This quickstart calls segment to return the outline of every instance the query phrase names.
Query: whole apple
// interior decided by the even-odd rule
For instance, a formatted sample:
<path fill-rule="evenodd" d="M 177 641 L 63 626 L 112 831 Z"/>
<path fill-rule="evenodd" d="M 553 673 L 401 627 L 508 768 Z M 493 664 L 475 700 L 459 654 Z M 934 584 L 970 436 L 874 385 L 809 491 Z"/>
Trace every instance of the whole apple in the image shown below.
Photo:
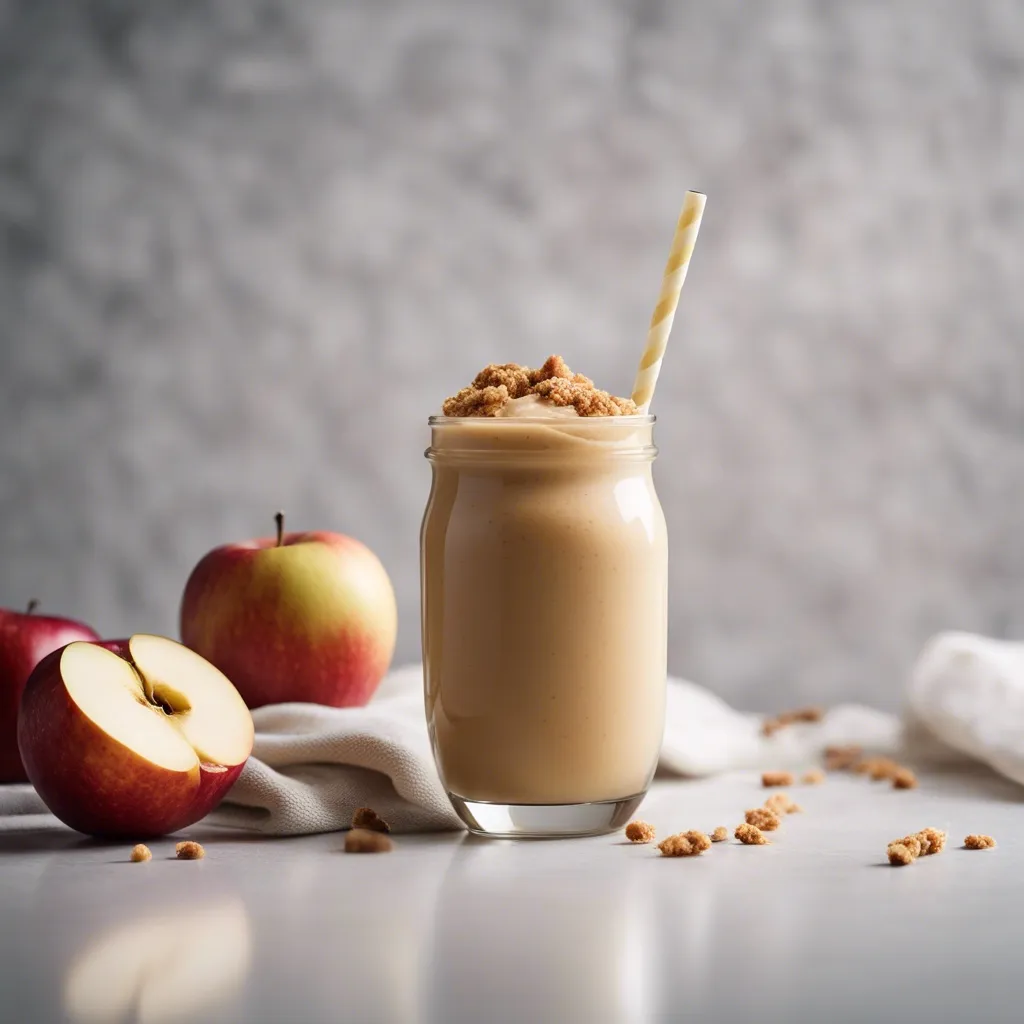
<path fill-rule="evenodd" d="M 39 602 L 32 600 L 24 612 L 0 608 L 0 783 L 24 782 L 28 780 L 18 749 L 17 736 L 17 721 L 22 692 L 32 671 L 45 656 L 72 641 L 100 639 L 90 627 L 71 619 L 33 614 Z"/>
<path fill-rule="evenodd" d="M 27 775 L 48 808 L 69 827 L 94 836 L 140 838 L 170 834 L 199 820 L 217 804 L 240 773 L 253 747 L 254 731 L 251 715 L 228 678 L 202 658 L 176 641 L 139 633 L 124 641 L 74 642 L 47 656 L 32 672 L 24 689 L 18 724 L 18 742 Z"/>
<path fill-rule="evenodd" d="M 211 551 L 197 565 L 187 582 L 181 607 L 180 626 L 183 642 L 222 670 L 232 680 L 250 708 L 281 702 L 310 702 L 339 707 L 365 705 L 390 665 L 396 640 L 397 610 L 393 588 L 383 565 L 371 550 L 353 538 L 330 532 L 285 533 L 283 513 L 276 514 L 277 536 L 224 545 Z"/>

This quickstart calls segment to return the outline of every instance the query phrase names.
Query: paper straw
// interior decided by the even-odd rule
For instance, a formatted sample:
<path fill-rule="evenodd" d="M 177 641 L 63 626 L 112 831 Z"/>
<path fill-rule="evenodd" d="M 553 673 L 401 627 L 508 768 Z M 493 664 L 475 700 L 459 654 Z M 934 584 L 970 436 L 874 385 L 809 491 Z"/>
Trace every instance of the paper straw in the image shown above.
<path fill-rule="evenodd" d="M 657 304 L 652 315 L 645 347 L 636 376 L 631 397 L 641 414 L 647 414 L 654 393 L 679 299 L 701 223 L 706 197 L 703 193 L 688 191 L 680 214 L 664 274 Z"/>

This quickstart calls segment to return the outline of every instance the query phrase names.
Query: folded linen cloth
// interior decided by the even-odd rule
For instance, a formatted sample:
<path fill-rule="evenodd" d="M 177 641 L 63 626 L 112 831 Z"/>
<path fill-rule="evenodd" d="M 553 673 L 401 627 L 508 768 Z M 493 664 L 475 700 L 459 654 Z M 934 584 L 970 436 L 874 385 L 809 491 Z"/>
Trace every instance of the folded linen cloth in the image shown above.
<path fill-rule="evenodd" d="M 949 632 L 934 637 L 923 650 L 910 676 L 907 695 L 907 732 L 923 737 L 936 757 L 980 760 L 1016 783 L 1024 784 L 1024 643 L 1002 641 L 960 632 Z"/>
<path fill-rule="evenodd" d="M 257 733 L 253 755 L 225 802 L 206 820 L 272 835 L 290 835 L 346 829 L 355 807 L 371 805 L 399 832 L 461 828 L 447 800 L 433 764 L 423 713 L 421 667 L 411 666 L 391 672 L 368 707 L 337 709 L 307 704 L 266 706 L 253 712 Z M 1015 781 L 1024 781 L 1024 646 L 960 634 L 945 634 L 932 640 L 920 657 L 909 684 L 909 721 L 922 753 L 955 751 L 986 762 Z M 669 679 L 665 734 L 658 768 L 663 772 L 697 776 L 737 769 L 803 767 L 814 764 L 827 744 L 856 744 L 876 753 L 899 754 L 905 734 L 898 717 L 858 705 L 838 705 L 819 722 L 794 724 L 766 738 L 761 731 L 762 716 L 739 712 L 700 686 L 678 679 Z M 29 786 L 0 786 L 0 829 L 26 827 L 19 815 L 35 817 L 46 810 Z"/>

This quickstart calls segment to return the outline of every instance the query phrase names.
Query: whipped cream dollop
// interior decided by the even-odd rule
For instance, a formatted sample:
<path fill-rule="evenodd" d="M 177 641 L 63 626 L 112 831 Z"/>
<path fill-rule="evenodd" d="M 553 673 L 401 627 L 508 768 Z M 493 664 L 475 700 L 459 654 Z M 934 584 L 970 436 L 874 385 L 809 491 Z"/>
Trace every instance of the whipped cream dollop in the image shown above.
<path fill-rule="evenodd" d="M 496 417 L 506 417 L 517 418 L 521 417 L 540 418 L 578 418 L 578 413 L 572 405 L 564 406 L 556 405 L 548 399 L 535 394 L 529 394 L 509 401 L 496 413 Z"/>

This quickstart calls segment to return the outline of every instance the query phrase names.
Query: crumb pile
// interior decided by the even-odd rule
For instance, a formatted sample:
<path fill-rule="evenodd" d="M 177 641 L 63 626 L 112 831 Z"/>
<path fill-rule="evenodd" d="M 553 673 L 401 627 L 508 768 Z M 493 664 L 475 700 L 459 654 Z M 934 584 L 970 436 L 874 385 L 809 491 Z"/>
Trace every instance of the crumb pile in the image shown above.
<path fill-rule="evenodd" d="M 479 373 L 470 386 L 461 390 L 443 403 L 442 410 L 446 417 L 492 417 L 500 415 L 511 400 L 536 395 L 559 407 L 572 406 L 579 416 L 605 416 L 636 415 L 637 409 L 632 400 L 617 397 L 595 387 L 593 381 L 581 374 L 573 373 L 561 357 L 553 354 L 539 369 L 532 369 L 516 364 L 491 364 Z"/>
<path fill-rule="evenodd" d="M 143 844 L 137 844 L 131 851 L 130 858 L 131 862 L 144 862 L 152 859 L 152 854 L 149 848 Z"/>
<path fill-rule="evenodd" d="M 175 848 L 177 859 L 190 860 L 196 860 L 205 858 L 205 851 L 200 843 L 192 841 L 184 841 L 178 843 Z"/>
<path fill-rule="evenodd" d="M 765 787 L 771 787 L 786 786 L 794 784 L 794 776 L 789 771 L 767 771 L 762 774 L 762 785 Z"/>
<path fill-rule="evenodd" d="M 715 828 L 711 836 L 711 842 L 716 843 L 726 841 L 728 838 L 728 830 L 723 825 Z"/>

